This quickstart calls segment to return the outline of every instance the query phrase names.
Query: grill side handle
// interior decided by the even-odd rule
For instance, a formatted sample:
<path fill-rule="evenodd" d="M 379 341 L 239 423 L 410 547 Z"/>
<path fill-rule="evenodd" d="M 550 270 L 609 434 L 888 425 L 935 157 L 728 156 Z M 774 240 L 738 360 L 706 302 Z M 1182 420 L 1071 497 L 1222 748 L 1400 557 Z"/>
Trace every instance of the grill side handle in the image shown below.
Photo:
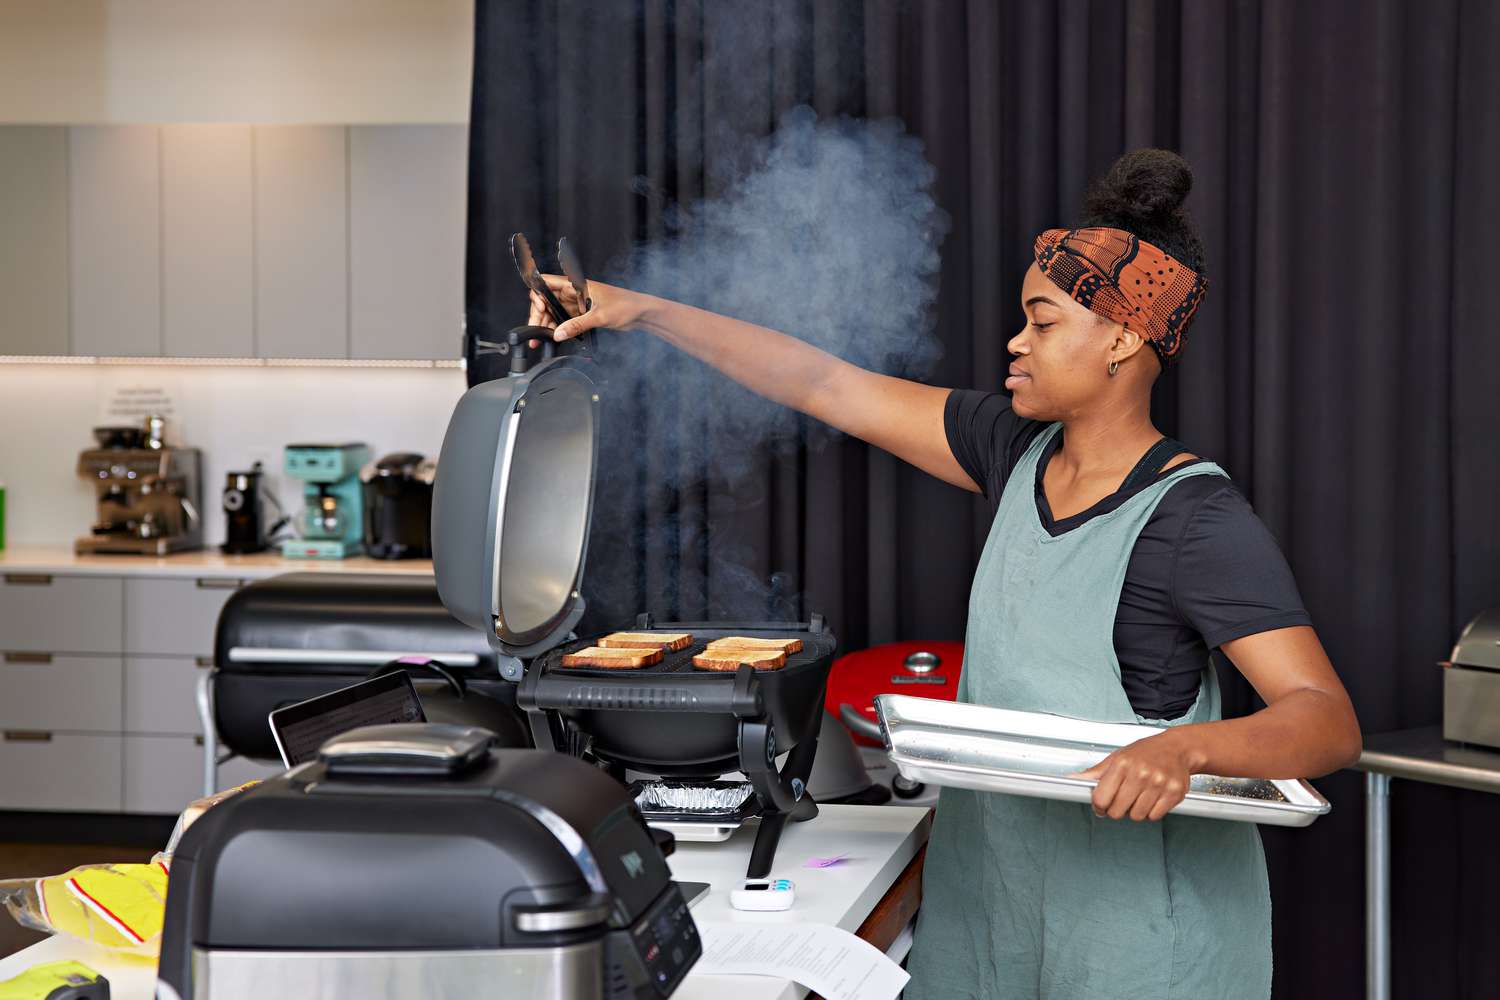
<path fill-rule="evenodd" d="M 568 677 L 537 669 L 527 670 L 517 690 L 517 706 L 526 711 L 578 709 L 661 712 L 665 711 L 720 714 L 728 714 L 740 719 L 757 719 L 765 716 L 764 696 L 754 672 L 746 669 L 731 675 L 697 676 L 674 676 L 670 683 L 656 684 L 639 677 L 599 678 Z"/>

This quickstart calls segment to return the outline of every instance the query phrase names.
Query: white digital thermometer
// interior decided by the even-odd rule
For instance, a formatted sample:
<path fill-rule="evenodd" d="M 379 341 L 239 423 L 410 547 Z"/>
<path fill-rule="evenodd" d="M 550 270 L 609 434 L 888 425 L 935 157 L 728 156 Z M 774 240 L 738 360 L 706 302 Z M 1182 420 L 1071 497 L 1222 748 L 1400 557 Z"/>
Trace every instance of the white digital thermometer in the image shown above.
<path fill-rule="evenodd" d="M 793 882 L 786 879 L 747 879 L 740 888 L 732 890 L 730 894 L 730 903 L 733 908 L 746 911 L 781 911 L 789 909 L 794 904 L 795 894 Z"/>

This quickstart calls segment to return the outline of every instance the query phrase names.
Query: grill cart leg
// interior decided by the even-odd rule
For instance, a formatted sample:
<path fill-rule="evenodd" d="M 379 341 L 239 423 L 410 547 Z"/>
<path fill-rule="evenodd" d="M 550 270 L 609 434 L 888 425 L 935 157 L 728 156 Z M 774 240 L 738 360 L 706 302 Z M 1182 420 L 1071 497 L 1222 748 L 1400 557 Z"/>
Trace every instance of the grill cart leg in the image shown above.
<path fill-rule="evenodd" d="M 533 744 L 537 749 L 552 750 L 574 756 L 581 756 L 587 741 L 581 741 L 576 725 L 563 719 L 558 713 L 543 709 L 529 708 L 524 710 Z"/>
<path fill-rule="evenodd" d="M 203 735 L 203 797 L 212 796 L 217 790 L 218 753 L 217 737 L 213 709 L 212 686 L 215 669 L 209 669 L 201 674 L 198 680 L 196 695 L 196 703 Z"/>
<path fill-rule="evenodd" d="M 771 870 L 779 840 L 788 819 L 803 821 L 817 816 L 817 806 L 805 788 L 815 757 L 822 712 L 810 713 L 808 726 L 789 755 L 783 770 L 779 773 L 774 769 L 777 752 L 774 732 L 768 720 L 741 721 L 739 738 L 741 769 L 754 787 L 763 809 L 747 872 L 748 878 L 765 878 Z"/>
<path fill-rule="evenodd" d="M 1391 992 L 1390 973 L 1390 821 L 1389 816 L 1390 776 L 1367 771 L 1366 778 L 1366 995 L 1369 1000 L 1390 1000 Z"/>
<path fill-rule="evenodd" d="M 770 873 L 781 834 L 788 819 L 788 814 L 781 812 L 768 812 L 762 816 L 753 846 L 746 876 L 752 879 L 767 878 Z"/>

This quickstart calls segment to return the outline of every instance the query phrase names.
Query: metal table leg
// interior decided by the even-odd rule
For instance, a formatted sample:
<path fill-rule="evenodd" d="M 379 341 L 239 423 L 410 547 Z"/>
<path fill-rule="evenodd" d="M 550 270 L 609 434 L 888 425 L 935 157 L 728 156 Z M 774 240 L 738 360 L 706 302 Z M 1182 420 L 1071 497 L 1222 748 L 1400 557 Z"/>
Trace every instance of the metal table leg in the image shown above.
<path fill-rule="evenodd" d="M 1389 775 L 1367 772 L 1366 780 L 1366 972 L 1368 1000 L 1390 1000 L 1390 818 L 1389 814 L 1390 780 Z"/>
<path fill-rule="evenodd" d="M 196 703 L 203 735 L 203 771 L 202 780 L 204 797 L 212 796 L 217 790 L 218 747 L 212 700 L 212 689 L 213 669 L 201 673 L 198 681 L 196 695 Z"/>

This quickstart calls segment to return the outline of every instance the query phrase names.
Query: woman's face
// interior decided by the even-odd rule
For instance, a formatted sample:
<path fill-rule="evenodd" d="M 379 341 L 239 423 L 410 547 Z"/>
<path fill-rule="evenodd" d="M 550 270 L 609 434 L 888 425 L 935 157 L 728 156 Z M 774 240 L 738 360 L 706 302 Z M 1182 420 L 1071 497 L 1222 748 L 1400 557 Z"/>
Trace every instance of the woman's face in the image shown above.
<path fill-rule="evenodd" d="M 1015 357 L 1004 385 L 1013 395 L 1012 408 L 1018 416 L 1047 421 L 1070 419 L 1099 397 L 1112 379 L 1107 370 L 1110 359 L 1123 356 L 1117 347 L 1123 328 L 1089 310 L 1061 290 L 1033 263 L 1024 277 L 1021 300 L 1027 323 L 1009 342 L 1007 348 Z M 1137 339 L 1126 333 L 1126 340 Z"/>

